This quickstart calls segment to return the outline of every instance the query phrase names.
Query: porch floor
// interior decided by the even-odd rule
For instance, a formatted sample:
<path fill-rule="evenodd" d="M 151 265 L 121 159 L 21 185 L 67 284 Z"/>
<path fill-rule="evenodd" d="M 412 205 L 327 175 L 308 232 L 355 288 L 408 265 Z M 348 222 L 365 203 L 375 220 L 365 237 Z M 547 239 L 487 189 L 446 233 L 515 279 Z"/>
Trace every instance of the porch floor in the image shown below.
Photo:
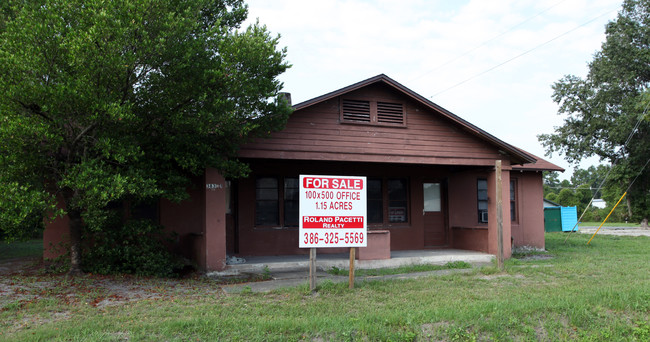
<path fill-rule="evenodd" d="M 454 249 L 437 249 L 433 250 L 419 250 L 391 251 L 391 258 L 380 260 L 356 260 L 355 268 L 360 269 L 391 268 L 396 268 L 401 266 L 426 264 L 443 265 L 449 262 L 464 261 L 474 265 L 483 265 L 491 263 L 495 256 L 490 254 L 474 251 Z M 266 256 L 256 256 L 242 257 L 247 261 L 241 264 L 227 265 L 225 272 L 241 273 L 250 272 L 260 272 L 266 268 L 271 272 L 284 272 L 309 270 L 309 254 L 304 255 Z M 349 269 L 349 253 L 333 254 L 317 253 L 316 264 L 319 270 L 325 271 L 334 267 L 345 269 Z"/>

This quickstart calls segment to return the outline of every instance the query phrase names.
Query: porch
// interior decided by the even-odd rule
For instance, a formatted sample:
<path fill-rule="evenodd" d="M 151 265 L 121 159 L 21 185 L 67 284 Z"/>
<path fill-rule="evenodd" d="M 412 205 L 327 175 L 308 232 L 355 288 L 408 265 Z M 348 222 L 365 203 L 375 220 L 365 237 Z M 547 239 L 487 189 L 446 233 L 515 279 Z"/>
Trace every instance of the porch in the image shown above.
<path fill-rule="evenodd" d="M 391 251 L 391 258 L 378 260 L 356 260 L 355 265 L 356 269 L 394 268 L 411 265 L 443 265 L 450 262 L 459 261 L 464 261 L 474 265 L 485 265 L 491 263 L 495 256 L 490 254 L 475 251 L 455 249 L 432 249 L 430 250 L 411 250 Z M 309 271 L 309 254 L 305 255 L 259 256 L 244 257 L 246 263 L 227 265 L 224 272 L 214 272 L 224 274 L 251 273 L 257 273 L 268 269 L 271 273 L 278 272 Z M 349 269 L 349 254 L 345 253 L 339 254 L 333 254 L 317 253 L 317 269 L 326 271 L 334 267 L 341 269 Z"/>
<path fill-rule="evenodd" d="M 293 287 L 308 284 L 309 266 L 309 255 L 286 255 L 284 256 L 253 256 L 246 259 L 246 264 L 227 265 L 225 270 L 221 272 L 211 272 L 206 275 L 213 277 L 226 277 L 247 274 L 259 274 L 267 272 L 272 276 L 270 280 L 258 282 L 249 282 L 223 286 L 223 290 L 227 293 L 239 293 L 243 291 L 266 292 L 281 288 Z M 424 264 L 443 265 L 449 262 L 460 261 L 465 261 L 476 267 L 490 264 L 495 257 L 485 253 L 465 250 L 451 249 L 425 250 L 391 251 L 391 259 L 375 260 L 356 260 L 355 265 L 356 269 L 393 268 L 409 265 L 420 265 Z M 338 254 L 321 254 L 317 258 L 317 270 L 316 274 L 319 284 L 326 280 L 336 283 L 342 283 L 350 281 L 348 276 L 333 275 L 325 272 L 333 267 L 344 269 L 349 269 L 349 257 L 348 253 Z M 455 273 L 469 273 L 473 269 L 450 269 L 444 270 L 377 276 L 366 276 L 356 277 L 356 281 L 371 281 L 397 279 L 411 279 L 424 277 L 445 275 Z"/>

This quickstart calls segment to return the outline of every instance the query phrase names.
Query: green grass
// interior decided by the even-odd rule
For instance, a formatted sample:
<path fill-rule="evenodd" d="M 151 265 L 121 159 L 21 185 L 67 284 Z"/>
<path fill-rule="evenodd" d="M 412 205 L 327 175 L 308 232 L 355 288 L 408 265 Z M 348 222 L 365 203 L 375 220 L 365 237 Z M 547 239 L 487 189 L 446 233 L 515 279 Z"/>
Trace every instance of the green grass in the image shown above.
<path fill-rule="evenodd" d="M 164 296 L 99 308 L 89 304 L 103 294 L 99 290 L 80 293 L 80 298 L 59 295 L 71 284 L 58 284 L 40 299 L 22 302 L 17 299 L 0 309 L 0 340 L 159 341 L 220 340 L 231 341 L 373 341 L 377 340 L 406 341 L 649 341 L 650 334 L 650 237 L 597 236 L 587 247 L 588 236 L 575 234 L 564 244 L 565 233 L 547 233 L 547 258 L 513 258 L 505 262 L 505 273 L 491 266 L 469 273 L 404 280 L 358 282 L 353 290 L 347 284 L 322 281 L 315 296 L 306 285 L 263 294 L 248 292 L 236 295 L 226 295 L 218 291 L 207 291 L 212 287 L 207 281 L 189 280 L 188 286 L 197 286 L 197 290 L 179 294 L 168 293 Z M 27 284 L 38 279 L 29 278 L 10 280 Z M 91 283 L 84 288 L 92 290 Z"/>
<path fill-rule="evenodd" d="M 7 243 L 0 240 L 0 261 L 5 260 L 17 258 L 32 257 L 38 257 L 42 256 L 43 250 L 43 241 L 39 239 L 40 240 L 32 240 L 24 242 Z"/>
<path fill-rule="evenodd" d="M 471 268 L 472 265 L 463 261 L 457 261 L 453 262 L 450 262 L 443 265 L 413 265 L 403 266 L 396 268 L 365 269 L 354 270 L 355 276 L 379 276 L 400 274 L 422 272 L 452 269 L 464 269 Z M 326 272 L 333 275 L 349 276 L 349 270 L 334 267 Z"/>
<path fill-rule="evenodd" d="M 636 227 L 640 227 L 640 223 L 627 223 L 623 222 L 621 223 L 611 222 L 607 222 L 602 226 L 605 227 L 630 227 L 634 228 Z M 601 225 L 602 221 L 600 222 L 581 222 L 579 223 L 579 227 L 597 227 Z"/>

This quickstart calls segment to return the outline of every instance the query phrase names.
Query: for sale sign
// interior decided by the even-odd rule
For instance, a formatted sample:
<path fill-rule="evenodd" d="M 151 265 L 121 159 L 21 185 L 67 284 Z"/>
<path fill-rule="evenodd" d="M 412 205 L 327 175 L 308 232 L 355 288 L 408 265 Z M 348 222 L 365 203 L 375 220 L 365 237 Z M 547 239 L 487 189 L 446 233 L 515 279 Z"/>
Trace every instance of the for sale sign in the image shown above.
<path fill-rule="evenodd" d="M 299 226 L 299 248 L 344 247 L 367 247 L 366 211 L 367 207 L 366 196 L 367 186 L 366 177 L 332 176 L 300 175 Z"/>

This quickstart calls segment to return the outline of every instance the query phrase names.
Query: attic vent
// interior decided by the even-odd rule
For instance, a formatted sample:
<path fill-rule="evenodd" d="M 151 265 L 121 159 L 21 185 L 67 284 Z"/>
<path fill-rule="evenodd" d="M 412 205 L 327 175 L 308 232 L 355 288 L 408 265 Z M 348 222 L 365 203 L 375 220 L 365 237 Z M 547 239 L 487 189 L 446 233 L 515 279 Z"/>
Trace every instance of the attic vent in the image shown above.
<path fill-rule="evenodd" d="M 377 102 L 377 119 L 378 123 L 396 124 L 401 125 L 404 123 L 404 115 L 403 108 L 402 104 L 398 103 Z"/>
<path fill-rule="evenodd" d="M 356 100 L 344 99 L 342 102 L 342 116 L 344 121 L 361 122 L 371 123 L 370 114 L 370 105 L 369 101 Z"/>
<path fill-rule="evenodd" d="M 395 127 L 406 127 L 406 116 L 404 103 L 394 102 L 381 102 L 373 99 L 343 98 L 340 103 L 340 122 L 345 123 L 369 125 L 375 125 Z"/>

